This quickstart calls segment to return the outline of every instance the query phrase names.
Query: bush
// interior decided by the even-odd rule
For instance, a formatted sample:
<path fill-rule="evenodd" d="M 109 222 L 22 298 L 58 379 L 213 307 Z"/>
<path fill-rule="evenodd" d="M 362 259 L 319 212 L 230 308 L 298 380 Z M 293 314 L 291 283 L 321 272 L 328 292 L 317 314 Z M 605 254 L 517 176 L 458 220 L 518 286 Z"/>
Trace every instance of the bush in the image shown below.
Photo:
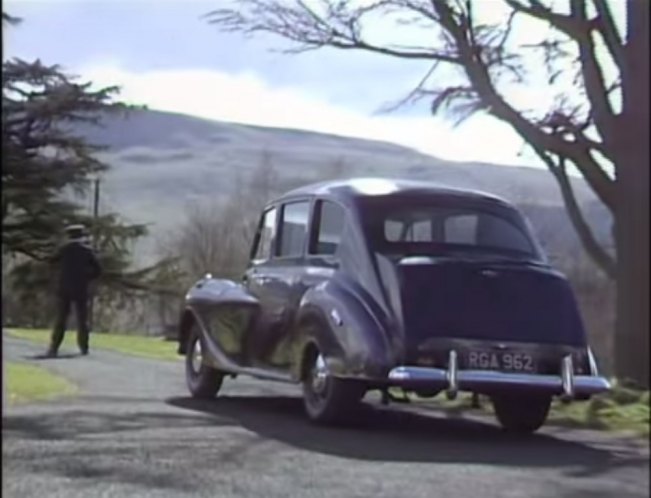
<path fill-rule="evenodd" d="M 646 393 L 626 387 L 615 385 L 610 393 L 610 399 L 618 405 L 626 405 L 640 402 L 642 397 Z"/>
<path fill-rule="evenodd" d="M 614 340 L 616 292 L 614 283 L 607 278 L 588 258 L 585 254 L 579 254 L 573 257 L 567 256 L 555 260 L 554 265 L 567 276 L 575 293 L 589 341 L 597 360 L 600 373 L 609 376 L 614 373 Z"/>

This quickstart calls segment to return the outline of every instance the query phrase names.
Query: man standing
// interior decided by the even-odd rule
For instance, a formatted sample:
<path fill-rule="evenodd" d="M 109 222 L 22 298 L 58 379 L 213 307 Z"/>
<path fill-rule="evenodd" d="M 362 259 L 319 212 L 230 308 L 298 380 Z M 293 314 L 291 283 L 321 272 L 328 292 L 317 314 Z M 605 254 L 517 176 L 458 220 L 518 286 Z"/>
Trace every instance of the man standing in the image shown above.
<path fill-rule="evenodd" d="M 57 318 L 52 334 L 50 346 L 46 354 L 49 357 L 55 357 L 63 340 L 70 308 L 74 304 L 76 312 L 78 330 L 77 341 L 82 355 L 88 354 L 89 331 L 88 322 L 88 304 L 89 294 L 88 290 L 90 282 L 98 278 L 101 272 L 101 267 L 92 249 L 84 243 L 85 229 L 84 225 L 72 225 L 66 228 L 68 242 L 62 246 L 51 260 L 59 265 L 59 272 L 57 292 Z"/>

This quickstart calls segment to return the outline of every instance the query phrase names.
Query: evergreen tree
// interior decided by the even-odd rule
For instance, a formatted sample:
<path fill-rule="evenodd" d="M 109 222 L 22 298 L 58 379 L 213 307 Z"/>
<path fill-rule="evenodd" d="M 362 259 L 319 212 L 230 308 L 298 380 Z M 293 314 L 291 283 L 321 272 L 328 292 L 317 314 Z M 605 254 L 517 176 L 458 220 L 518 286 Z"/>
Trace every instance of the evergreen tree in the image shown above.
<path fill-rule="evenodd" d="M 33 317 L 34 325 L 49 325 L 48 307 L 43 305 L 53 278 L 49 258 L 60 244 L 65 225 L 81 223 L 89 227 L 94 245 L 104 269 L 99 285 L 104 301 L 153 292 L 168 292 L 174 279 L 169 260 L 161 261 L 151 267 L 136 270 L 132 268 L 131 249 L 135 240 L 146 235 L 147 231 L 144 225 L 122 223 L 114 213 L 93 217 L 84 212 L 77 201 L 89 188 L 93 176 L 108 169 L 108 165 L 102 163 L 93 155 L 101 148 L 88 142 L 77 132 L 88 126 L 101 126 L 101 117 L 111 112 L 128 112 L 127 106 L 115 100 L 118 87 L 93 89 L 90 82 L 79 83 L 55 65 L 45 65 L 39 60 L 32 62 L 13 59 L 3 62 L 2 85 L 2 229 L 3 275 L 7 272 L 8 285 L 16 306 Z M 18 22 L 3 12 L 3 24 Z"/>

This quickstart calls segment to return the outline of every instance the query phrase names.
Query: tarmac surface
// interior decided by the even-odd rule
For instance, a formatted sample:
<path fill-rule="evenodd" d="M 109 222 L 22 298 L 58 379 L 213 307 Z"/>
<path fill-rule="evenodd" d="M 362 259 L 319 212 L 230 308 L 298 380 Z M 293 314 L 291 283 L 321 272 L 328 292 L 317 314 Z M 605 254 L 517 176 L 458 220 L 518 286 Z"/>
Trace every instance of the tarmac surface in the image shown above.
<path fill-rule="evenodd" d="M 444 414 L 424 407 L 394 405 L 385 408 L 372 400 L 366 406 L 365 422 L 351 428 L 318 427 L 305 420 L 298 387 L 244 378 L 226 379 L 217 399 L 203 402 L 190 398 L 185 386 L 183 362 L 155 361 L 94 349 L 86 358 L 64 350 L 58 359 L 37 359 L 43 346 L 3 336 L 3 360 L 20 361 L 45 367 L 79 385 L 79 395 L 59 400 L 2 408 L 3 497 L 180 497 L 184 496 L 285 498 L 290 497 L 320 498 L 477 497 L 631 498 L 649 496 L 649 442 L 595 431 L 546 427 L 534 435 L 523 438 L 509 437 L 489 418 L 449 418 Z"/>

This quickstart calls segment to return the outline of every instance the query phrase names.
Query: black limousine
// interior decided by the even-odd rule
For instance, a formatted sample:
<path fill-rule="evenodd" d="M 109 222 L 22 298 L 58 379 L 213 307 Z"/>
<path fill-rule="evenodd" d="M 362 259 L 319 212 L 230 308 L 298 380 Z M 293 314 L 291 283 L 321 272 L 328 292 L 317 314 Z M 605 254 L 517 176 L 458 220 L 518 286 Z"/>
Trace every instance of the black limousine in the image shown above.
<path fill-rule="evenodd" d="M 552 398 L 584 399 L 609 389 L 608 381 L 599 375 L 572 291 L 565 277 L 550 266 L 526 219 L 513 205 L 493 195 L 420 182 L 372 178 L 325 182 L 296 189 L 269 203 L 263 210 L 251 250 L 250 263 L 239 282 L 204 276 L 188 291 L 179 327 L 179 353 L 186 355 L 186 379 L 191 394 L 196 397 L 215 397 L 225 376 L 249 375 L 263 379 L 302 384 L 305 410 L 310 420 L 327 423 L 345 420 L 370 389 L 385 392 L 393 386 L 426 398 L 442 393 L 453 399 L 461 391 L 481 394 L 491 398 L 498 421 L 509 431 L 525 433 L 536 431 L 546 420 Z"/>

